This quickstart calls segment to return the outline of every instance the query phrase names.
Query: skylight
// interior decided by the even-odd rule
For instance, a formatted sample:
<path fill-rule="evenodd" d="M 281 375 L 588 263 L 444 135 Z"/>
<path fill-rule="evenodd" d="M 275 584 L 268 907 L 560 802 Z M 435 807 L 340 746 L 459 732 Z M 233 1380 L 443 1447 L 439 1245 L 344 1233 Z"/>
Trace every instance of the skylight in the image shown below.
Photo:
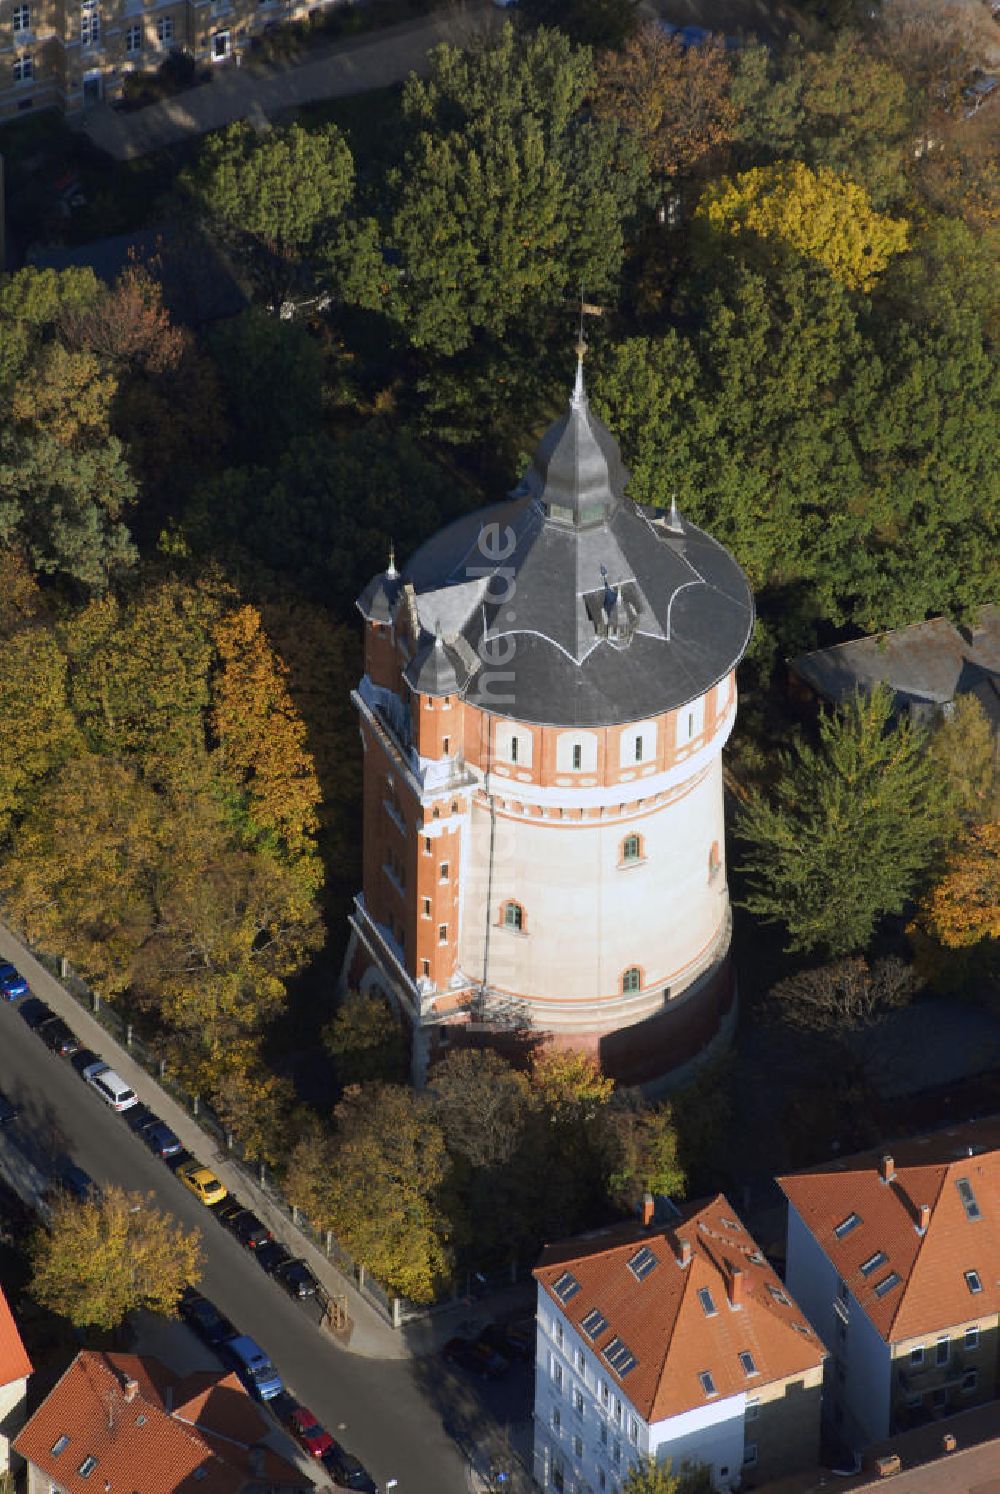
<path fill-rule="evenodd" d="M 768 1282 L 768 1290 L 775 1301 L 782 1305 L 790 1305 L 790 1300 L 785 1293 L 773 1285 Z"/>
<path fill-rule="evenodd" d="M 968 1219 L 974 1221 L 983 1217 L 971 1185 L 965 1178 L 956 1180 L 956 1185 Z"/>
<path fill-rule="evenodd" d="M 758 1371 L 753 1355 L 748 1351 L 741 1351 L 738 1356 L 745 1375 L 749 1377 L 756 1375 Z"/>
<path fill-rule="evenodd" d="M 581 1290 L 580 1284 L 571 1271 L 565 1271 L 554 1282 L 552 1289 L 557 1298 L 565 1305 Z"/>
<path fill-rule="evenodd" d="M 887 1262 L 888 1258 L 884 1250 L 879 1250 L 862 1262 L 860 1268 L 861 1274 L 867 1278 L 876 1270 Z"/>
<path fill-rule="evenodd" d="M 699 1301 L 706 1316 L 710 1317 L 716 1315 L 717 1310 L 710 1292 L 708 1288 L 700 1288 L 697 1293 Z"/>
<path fill-rule="evenodd" d="M 57 1456 L 62 1453 L 69 1444 L 70 1438 L 68 1434 L 60 1434 L 54 1443 L 51 1448 L 51 1453 Z"/>
<path fill-rule="evenodd" d="M 96 1456 L 92 1455 L 87 1455 L 78 1467 L 77 1471 L 78 1475 L 85 1478 L 89 1476 L 97 1466 L 98 1460 Z"/>
<path fill-rule="evenodd" d="M 898 1273 L 893 1271 L 874 1286 L 875 1295 L 880 1298 L 886 1295 L 901 1283 L 901 1279 Z"/>
<path fill-rule="evenodd" d="M 737 1231 L 741 1228 L 737 1221 L 727 1217 L 722 1217 L 721 1222 L 726 1229 Z"/>
<path fill-rule="evenodd" d="M 603 1356 L 621 1380 L 638 1364 L 636 1358 L 619 1337 L 615 1336 L 604 1349 Z"/>
<path fill-rule="evenodd" d="M 582 1320 L 580 1326 L 592 1341 L 607 1329 L 608 1321 L 605 1316 L 600 1310 L 595 1308 L 590 1311 Z"/>
<path fill-rule="evenodd" d="M 964 1273 L 966 1283 L 971 1294 L 976 1294 L 981 1293 L 983 1289 L 981 1278 L 977 1270 L 969 1270 Z"/>
<path fill-rule="evenodd" d="M 644 1280 L 652 1271 L 658 1263 L 658 1258 L 647 1246 L 643 1246 L 627 1263 L 629 1269 L 638 1281 Z"/>
<path fill-rule="evenodd" d="M 861 1217 L 857 1212 L 852 1211 L 849 1215 L 844 1218 L 840 1223 L 835 1226 L 834 1231 L 835 1236 L 839 1239 L 843 1239 L 862 1222 Z"/>
<path fill-rule="evenodd" d="M 704 1394 L 708 1397 L 716 1395 L 717 1391 L 712 1374 L 708 1371 L 704 1371 L 699 1373 L 699 1378 Z"/>

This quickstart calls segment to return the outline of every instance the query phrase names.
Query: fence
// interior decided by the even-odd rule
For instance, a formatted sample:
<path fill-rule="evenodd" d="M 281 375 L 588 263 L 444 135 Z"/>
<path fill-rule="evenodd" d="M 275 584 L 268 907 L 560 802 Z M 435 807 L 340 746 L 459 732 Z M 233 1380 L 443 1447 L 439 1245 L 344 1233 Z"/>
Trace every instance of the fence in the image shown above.
<path fill-rule="evenodd" d="M 389 1294 L 365 1267 L 356 1262 L 330 1231 L 320 1232 L 283 1195 L 265 1163 L 247 1157 L 233 1133 L 225 1126 L 209 1104 L 180 1085 L 168 1072 L 166 1061 L 134 1031 L 134 1024 L 101 999 L 72 968 L 65 957 L 55 957 L 33 949 L 32 953 L 80 1005 L 86 1008 L 150 1075 L 165 1090 L 197 1120 L 200 1128 L 228 1153 L 233 1164 L 243 1171 L 267 1195 L 269 1202 L 349 1279 L 388 1324 L 397 1330 L 407 1323 L 418 1321 L 520 1280 L 525 1273 L 515 1264 L 491 1273 L 469 1271 L 431 1304 L 419 1304 Z"/>

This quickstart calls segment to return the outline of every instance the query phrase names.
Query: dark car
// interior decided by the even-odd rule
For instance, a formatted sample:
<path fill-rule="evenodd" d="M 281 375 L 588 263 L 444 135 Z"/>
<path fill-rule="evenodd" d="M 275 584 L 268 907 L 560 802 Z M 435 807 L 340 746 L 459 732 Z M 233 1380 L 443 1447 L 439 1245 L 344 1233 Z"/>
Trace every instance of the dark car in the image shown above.
<path fill-rule="evenodd" d="M 313 1273 L 302 1258 L 293 1258 L 278 1266 L 273 1273 L 277 1281 L 294 1297 L 303 1298 L 314 1296 L 318 1288 L 318 1283 Z"/>
<path fill-rule="evenodd" d="M 231 1194 L 213 1210 L 217 1219 L 228 1228 L 232 1228 L 237 1218 L 246 1211 L 245 1206 Z"/>
<path fill-rule="evenodd" d="M 0 1126 L 5 1125 L 13 1121 L 21 1112 L 21 1106 L 13 1102 L 0 1092 Z"/>
<path fill-rule="evenodd" d="M 31 1029 L 36 1030 L 43 1024 L 55 1016 L 50 1007 L 43 1001 L 36 997 L 32 997 L 22 1003 L 19 1009 L 21 1017 Z"/>
<path fill-rule="evenodd" d="M 461 1337 L 456 1337 L 447 1341 L 442 1350 L 442 1357 L 485 1380 L 499 1379 L 509 1371 L 509 1360 L 485 1343 Z"/>
<path fill-rule="evenodd" d="M 271 1241 L 273 1237 L 265 1225 L 250 1210 L 244 1210 L 236 1217 L 231 1226 L 233 1233 L 245 1247 L 254 1250 Z"/>
<path fill-rule="evenodd" d="M 0 962 L 0 999 L 12 1002 L 29 993 L 28 981 L 17 971 L 16 967 L 8 962 Z"/>
<path fill-rule="evenodd" d="M 123 1113 L 123 1117 L 130 1130 L 141 1136 L 147 1128 L 159 1123 L 159 1117 L 146 1105 L 140 1102 Z"/>
<path fill-rule="evenodd" d="M 529 1361 L 534 1359 L 536 1344 L 534 1324 L 509 1323 L 490 1323 L 478 1335 L 477 1341 L 508 1360 L 516 1360 Z"/>
<path fill-rule="evenodd" d="M 65 1162 L 59 1168 L 46 1190 L 46 1196 L 50 1202 L 60 1194 L 67 1194 L 79 1201 L 88 1200 L 99 1191 L 98 1186 L 86 1171 L 72 1162 Z"/>
<path fill-rule="evenodd" d="M 70 1061 L 74 1069 L 83 1077 L 84 1070 L 101 1061 L 99 1055 L 89 1048 L 78 1048 L 76 1052 L 72 1055 Z M 126 1116 L 131 1112 L 125 1112 Z"/>
<path fill-rule="evenodd" d="M 215 1348 L 226 1342 L 236 1334 L 236 1330 L 230 1321 L 222 1315 L 208 1299 L 193 1290 L 189 1290 L 180 1301 L 178 1308 L 180 1315 L 196 1335 L 210 1347 Z"/>
<path fill-rule="evenodd" d="M 47 1047 L 60 1056 L 71 1057 L 78 1052 L 80 1046 L 77 1038 L 62 1018 L 56 1016 L 42 1024 L 38 1029 L 39 1034 Z"/>
<path fill-rule="evenodd" d="M 322 1466 L 330 1473 L 337 1486 L 357 1491 L 361 1494 L 378 1494 L 377 1486 L 360 1461 L 334 1441 L 321 1455 Z"/>
<path fill-rule="evenodd" d="M 258 1262 L 267 1274 L 273 1275 L 283 1266 L 291 1260 L 291 1255 L 284 1245 L 279 1242 L 271 1240 L 260 1244 L 256 1249 L 256 1257 Z"/>
<path fill-rule="evenodd" d="M 140 1131 L 141 1138 L 155 1154 L 164 1159 L 169 1159 L 179 1154 L 182 1149 L 182 1145 L 178 1137 L 165 1122 L 154 1118 L 152 1122 Z"/>

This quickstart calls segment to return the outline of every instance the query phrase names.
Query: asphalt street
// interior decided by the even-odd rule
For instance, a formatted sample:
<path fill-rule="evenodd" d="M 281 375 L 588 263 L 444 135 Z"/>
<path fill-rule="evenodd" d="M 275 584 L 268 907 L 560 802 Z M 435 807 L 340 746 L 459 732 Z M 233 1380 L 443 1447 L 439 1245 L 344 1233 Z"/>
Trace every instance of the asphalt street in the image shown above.
<path fill-rule="evenodd" d="M 398 1480 L 398 1494 L 458 1494 L 469 1489 L 466 1460 L 441 1425 L 442 1416 L 456 1413 L 474 1444 L 479 1413 L 469 1395 L 437 1358 L 377 1361 L 344 1353 L 330 1340 L 208 1212 L 81 1079 L 68 1061 L 51 1053 L 21 1019 L 17 1004 L 0 1003 L 0 1091 L 24 1107 L 17 1130 L 33 1160 L 50 1172 L 60 1156 L 72 1159 L 98 1181 L 156 1194 L 157 1203 L 188 1227 L 197 1226 L 203 1230 L 205 1264 L 201 1289 L 244 1332 L 256 1339 L 269 1353 L 290 1390 L 365 1464 L 383 1488 L 389 1479 Z"/>

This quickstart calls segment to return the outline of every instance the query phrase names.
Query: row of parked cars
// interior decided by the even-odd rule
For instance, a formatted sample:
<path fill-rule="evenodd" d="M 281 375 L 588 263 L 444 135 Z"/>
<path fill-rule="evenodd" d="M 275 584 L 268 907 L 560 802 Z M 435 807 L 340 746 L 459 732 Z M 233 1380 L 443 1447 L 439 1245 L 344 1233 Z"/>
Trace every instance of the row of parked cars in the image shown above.
<path fill-rule="evenodd" d="M 448 1340 L 442 1348 L 442 1357 L 484 1380 L 498 1380 L 507 1374 L 513 1361 L 531 1362 L 535 1356 L 535 1329 L 534 1318 L 520 1322 L 494 1323 L 486 1325 L 475 1338 L 457 1336 Z"/>
<path fill-rule="evenodd" d="M 96 1094 L 122 1117 L 132 1133 L 172 1169 L 180 1182 L 193 1193 L 293 1298 L 306 1299 L 316 1296 L 320 1286 L 306 1262 L 286 1249 L 256 1215 L 234 1198 L 211 1170 L 186 1151 L 174 1131 L 139 1098 L 119 1073 L 92 1051 L 82 1046 L 68 1025 L 28 989 L 28 983 L 12 964 L 0 962 L 0 999 L 20 1003 L 20 1015 L 55 1054 L 67 1059 Z M 240 1333 L 208 1299 L 191 1287 L 185 1293 L 179 1305 L 180 1315 L 197 1336 L 239 1375 L 250 1394 L 269 1407 L 305 1450 L 320 1461 L 339 1486 L 366 1494 L 375 1494 L 376 1486 L 362 1464 L 321 1427 L 312 1413 L 291 1397 L 265 1351 L 250 1337 Z M 95 1195 L 99 1186 L 78 1165 L 66 1161 L 53 1180 L 49 1198 L 62 1191 L 82 1200 Z M 15 1118 L 20 1109 L 0 1094 L 0 1126 Z"/>

